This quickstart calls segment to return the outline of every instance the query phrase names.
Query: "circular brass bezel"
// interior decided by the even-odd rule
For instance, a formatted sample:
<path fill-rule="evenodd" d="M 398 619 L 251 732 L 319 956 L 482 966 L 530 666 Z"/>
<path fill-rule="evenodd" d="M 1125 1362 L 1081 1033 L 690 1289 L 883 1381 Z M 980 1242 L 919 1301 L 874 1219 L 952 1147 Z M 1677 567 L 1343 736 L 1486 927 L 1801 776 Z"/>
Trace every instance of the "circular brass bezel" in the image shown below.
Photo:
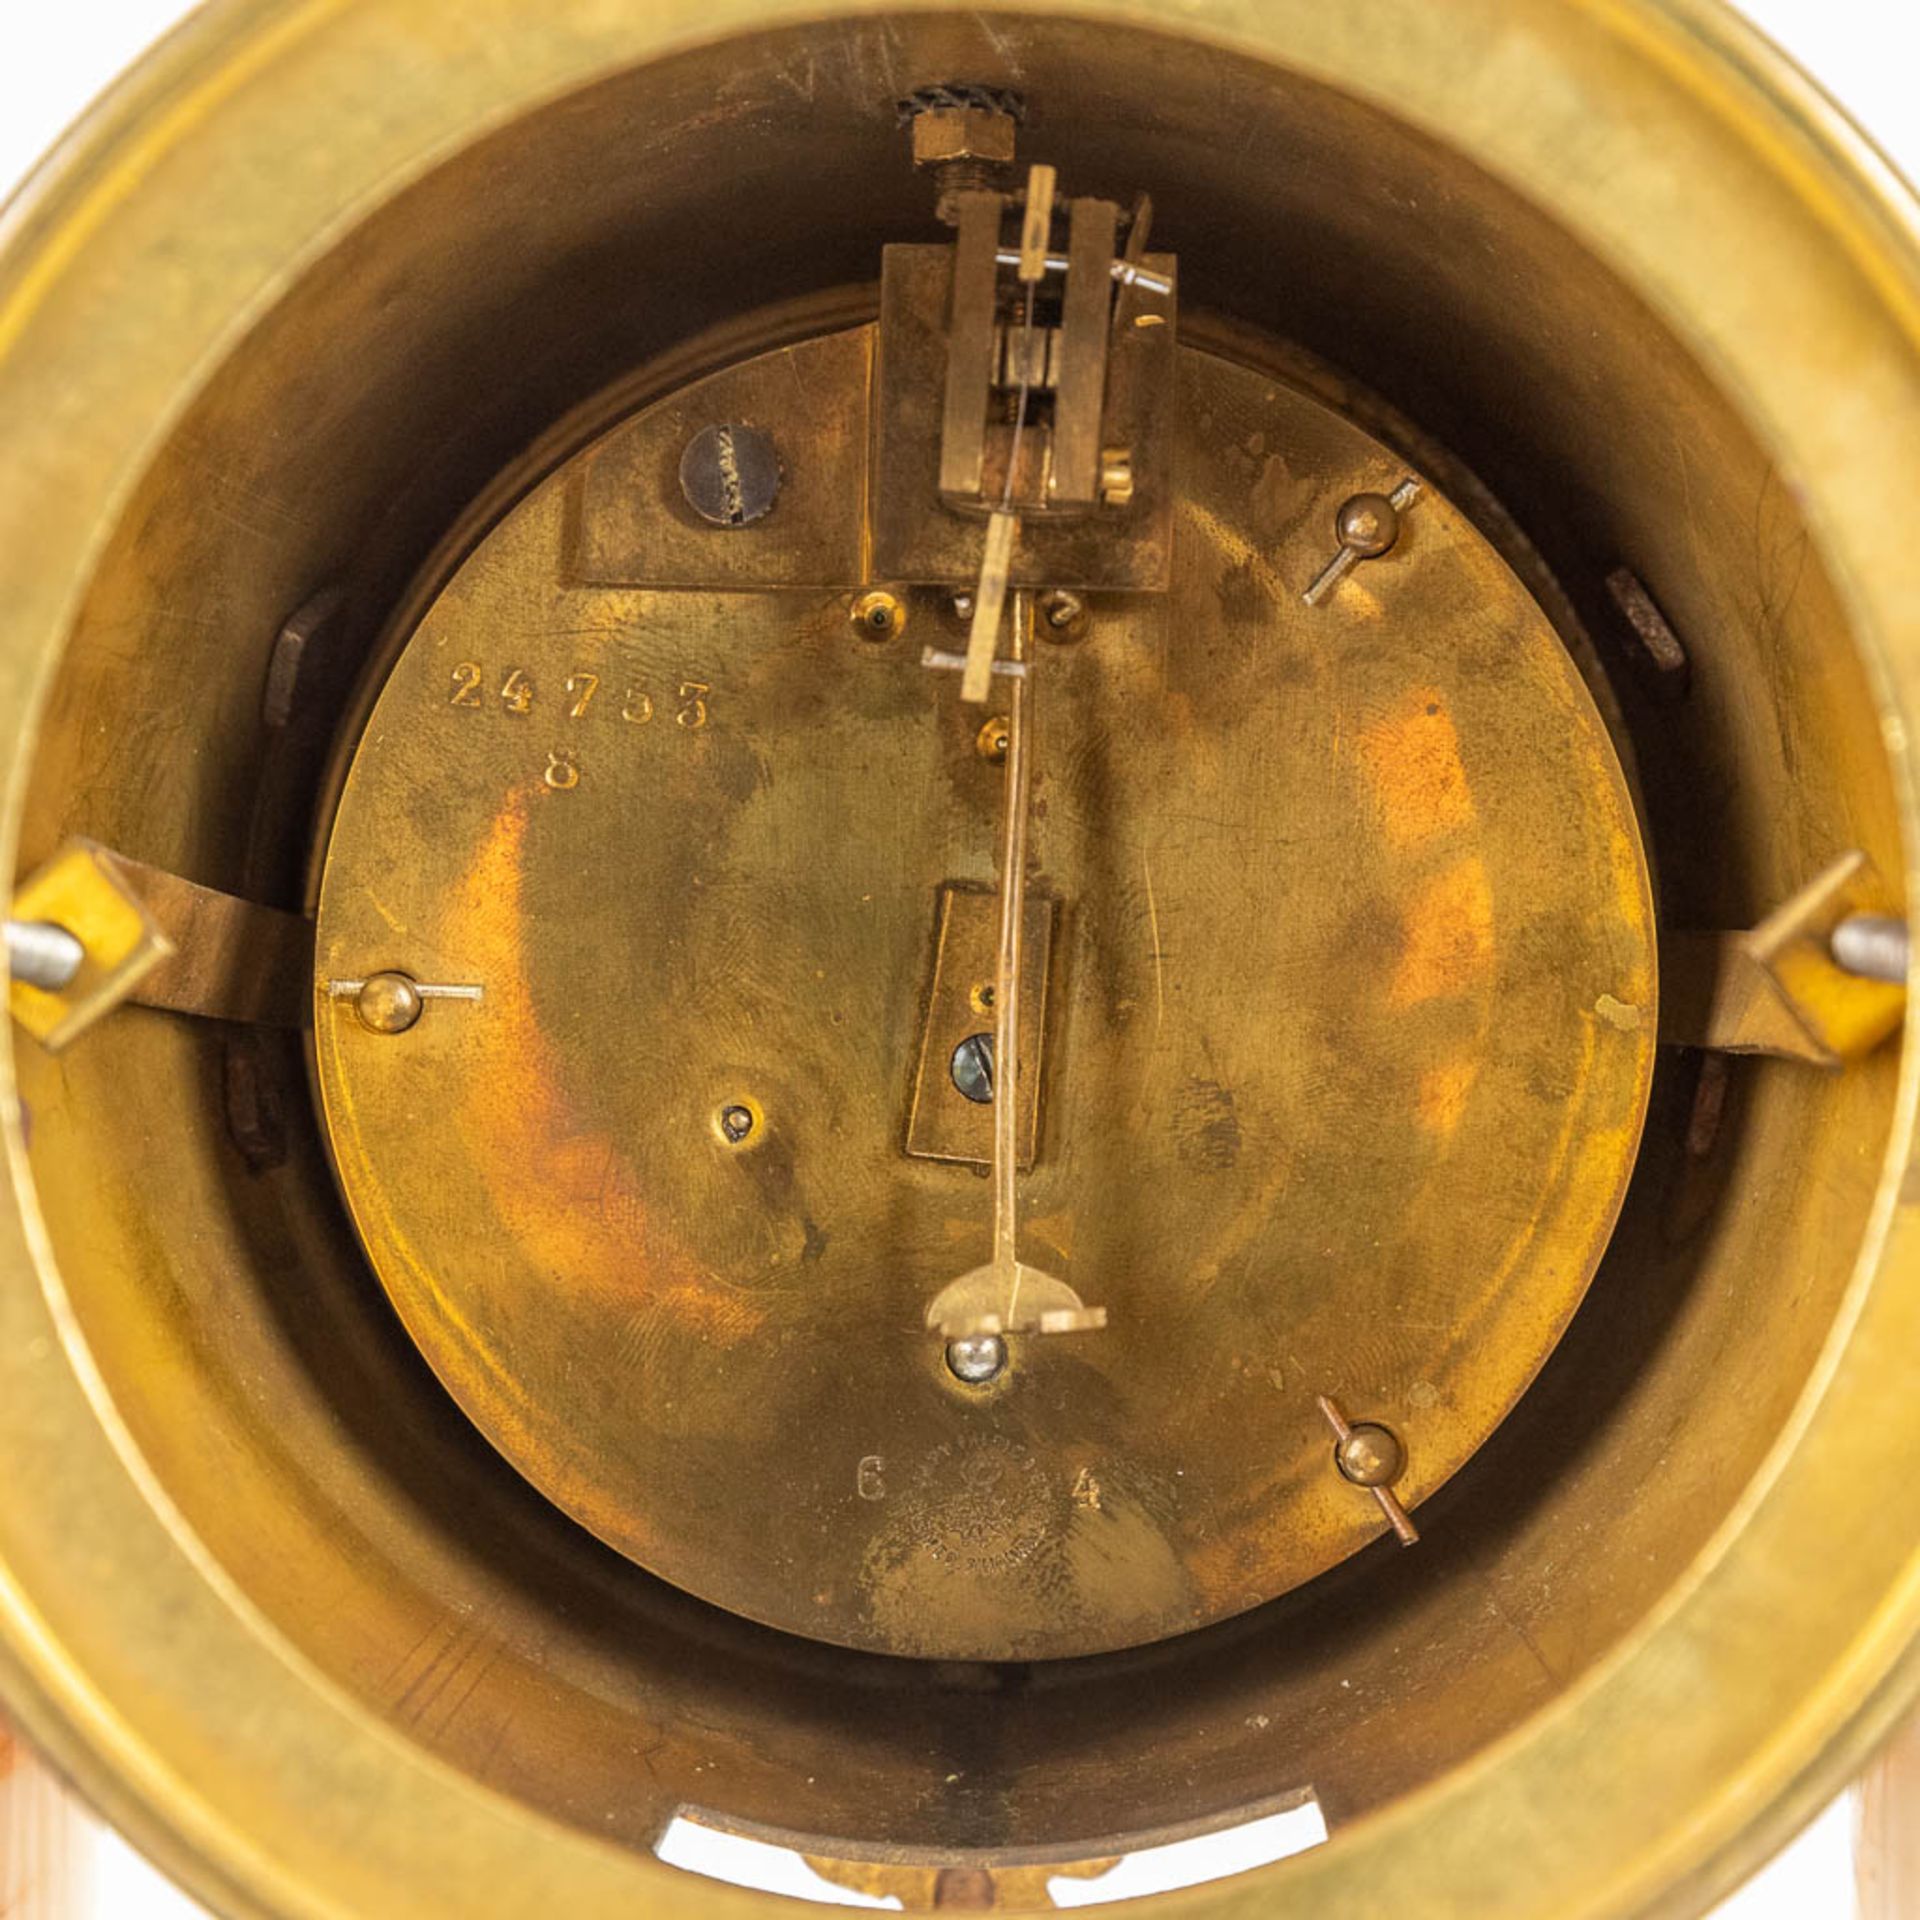
<path fill-rule="evenodd" d="M 355 214 L 491 126 L 625 65 L 815 11 L 797 0 L 475 1 L 452 14 L 437 0 L 225 0 L 200 14 L 101 103 L 9 210 L 0 238 L 0 542 L 10 586 L 0 617 L 0 705 L 12 727 L 4 832 L 11 855 L 38 707 L 114 511 L 203 370 Z M 1897 177 L 1821 93 L 1711 0 L 1473 0 L 1379 20 L 1309 0 L 1212 0 L 1182 11 L 1179 31 L 1273 60 L 1383 106 L 1551 205 L 1738 394 L 1817 527 L 1877 690 L 1909 846 L 1917 823 L 1904 713 L 1920 693 L 1920 548 L 1877 535 L 1920 442 L 1920 219 Z M 1920 1686 L 1920 1480 L 1883 1471 L 1888 1454 L 1920 1440 L 1910 1385 L 1920 1294 L 1900 1282 L 1920 1256 L 1920 1194 L 1909 1185 L 1916 1087 L 1908 1057 L 1872 1226 L 1822 1364 L 1745 1499 L 1659 1612 L 1536 1718 L 1467 1767 L 1291 1862 L 1179 1897 L 1183 1915 L 1520 1916 L 1549 1885 L 1564 1915 L 1695 1914 L 1749 1871 L 1853 1772 Z M 15 1194 L 0 1225 L 0 1450 L 22 1490 L 0 1513 L 0 1668 L 10 1706 L 110 1817 L 204 1898 L 231 1912 L 517 1913 L 553 1907 L 691 1916 L 772 1912 L 770 1901 L 683 1876 L 510 1803 L 406 1744 L 299 1661 L 195 1542 L 127 1440 L 75 1330 L 28 1180 L 16 1102 L 5 1117 Z M 1170 28 L 1158 0 L 1039 0 L 1033 11 Z M 1755 299 L 1749 264 L 1761 259 L 1790 297 Z M 396 58 L 399 45 L 443 47 L 433 63 Z"/>

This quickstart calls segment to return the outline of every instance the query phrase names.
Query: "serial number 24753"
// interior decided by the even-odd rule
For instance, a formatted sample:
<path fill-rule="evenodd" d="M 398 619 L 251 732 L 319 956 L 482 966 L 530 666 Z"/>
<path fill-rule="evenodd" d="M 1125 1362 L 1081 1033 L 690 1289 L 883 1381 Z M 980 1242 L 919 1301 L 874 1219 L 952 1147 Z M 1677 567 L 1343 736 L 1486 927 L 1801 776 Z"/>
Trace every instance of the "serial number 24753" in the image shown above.
<path fill-rule="evenodd" d="M 670 715 L 675 726 L 690 732 L 708 727 L 710 684 L 693 680 L 679 681 L 676 692 L 657 703 L 652 692 L 640 684 L 627 684 L 616 700 L 611 690 L 603 697 L 601 676 L 580 668 L 568 674 L 557 698 L 543 698 L 526 669 L 509 668 L 496 687 L 482 664 L 463 660 L 453 668 L 447 706 L 472 710 L 496 710 L 512 716 L 532 717 L 537 709 L 550 713 L 556 705 L 568 720 L 578 721 L 617 714 L 620 722 L 640 727 Z M 581 776 L 577 751 L 570 747 L 550 752 L 544 778 L 548 786 L 562 792 L 578 785 Z"/>

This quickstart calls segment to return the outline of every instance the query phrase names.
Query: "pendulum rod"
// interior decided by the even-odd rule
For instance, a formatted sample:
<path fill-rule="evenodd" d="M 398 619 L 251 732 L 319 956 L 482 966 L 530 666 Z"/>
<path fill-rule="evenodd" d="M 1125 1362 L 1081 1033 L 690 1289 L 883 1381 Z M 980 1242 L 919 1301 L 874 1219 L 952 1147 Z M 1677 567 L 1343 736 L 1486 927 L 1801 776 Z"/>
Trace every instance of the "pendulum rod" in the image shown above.
<path fill-rule="evenodd" d="M 994 1267 L 1007 1277 L 1008 1297 L 1004 1318 L 1008 1327 L 1017 1324 L 1021 1272 L 1017 1259 L 1018 1074 L 1025 887 L 1031 783 L 1030 731 L 1033 708 L 1032 674 L 1011 676 L 1000 879 L 999 928 L 995 982 L 995 1042 L 993 1096 Z M 1027 662 L 1033 615 L 1033 594 L 1023 589 L 1014 593 L 1009 655 L 1016 664 Z"/>

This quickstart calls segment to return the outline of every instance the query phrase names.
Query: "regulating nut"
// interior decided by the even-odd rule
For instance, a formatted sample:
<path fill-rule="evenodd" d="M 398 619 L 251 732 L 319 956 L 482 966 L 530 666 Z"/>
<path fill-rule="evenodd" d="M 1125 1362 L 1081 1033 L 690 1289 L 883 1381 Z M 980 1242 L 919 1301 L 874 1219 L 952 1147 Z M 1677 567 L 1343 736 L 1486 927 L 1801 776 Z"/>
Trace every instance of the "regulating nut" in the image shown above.
<path fill-rule="evenodd" d="M 951 106 L 930 108 L 917 113 L 911 122 L 912 154 L 915 166 L 932 167 L 954 162 L 969 162 L 987 166 L 1009 166 L 1015 158 L 1016 124 L 1010 114 L 980 107 Z"/>

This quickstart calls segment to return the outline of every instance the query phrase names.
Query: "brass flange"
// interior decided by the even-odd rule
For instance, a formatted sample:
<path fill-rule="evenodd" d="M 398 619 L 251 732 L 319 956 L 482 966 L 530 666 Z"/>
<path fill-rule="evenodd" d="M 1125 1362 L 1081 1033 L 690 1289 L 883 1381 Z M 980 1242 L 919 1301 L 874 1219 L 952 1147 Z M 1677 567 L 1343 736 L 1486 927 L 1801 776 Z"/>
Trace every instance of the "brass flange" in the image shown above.
<path fill-rule="evenodd" d="M 1282 292 L 1302 331 L 1400 372 L 1403 401 L 1482 400 L 1446 417 L 1483 437 L 1489 478 L 1565 511 L 1541 535 L 1587 530 L 1656 590 L 1693 652 L 1695 721 L 1764 715 L 1687 790 L 1741 860 L 1704 874 L 1675 853 L 1662 877 L 1727 895 L 1701 926 L 1751 926 L 1832 854 L 1842 823 L 1898 893 L 1916 842 L 1909 715 L 1920 704 L 1920 544 L 1884 541 L 1920 446 L 1920 240 L 1910 202 L 1835 109 L 1750 32 L 1704 0 L 1464 0 L 1379 16 L 1317 0 L 1039 0 L 991 31 L 949 14 L 825 21 L 797 0 L 227 0 L 197 16 L 63 146 L 11 213 L 0 255 L 0 713 L 8 718 L 5 839 L 30 869 L 69 831 L 218 886 L 239 886 L 244 854 L 223 825 L 248 755 L 213 725 L 171 752 L 182 715 L 240 714 L 277 627 L 348 556 L 375 609 L 492 473 L 664 323 L 632 256 L 596 249 L 649 195 L 680 193 L 667 270 L 678 325 L 715 323 L 736 305 L 741 236 L 794 273 L 803 206 L 838 260 L 871 238 L 839 191 L 802 198 L 791 159 L 797 115 L 832 186 L 870 176 L 900 80 L 959 69 L 1101 76 L 1167 163 L 1187 170 L 1179 203 L 1261 256 L 1294 234 L 1315 268 L 1248 286 Z M 215 1131 L 185 1090 L 218 1078 L 166 1015 L 122 1012 L 53 1068 L 14 1042 L 0 1222 L 0 1686 L 89 1797 L 216 1907 L 236 1914 L 755 1910 L 655 1859 L 620 1823 L 654 1773 L 678 1790 L 695 1765 L 762 1807 L 797 1779 L 795 1817 L 816 1840 L 854 1815 L 803 1762 L 822 1727 L 862 1729 L 836 1747 L 842 1789 L 905 1846 L 903 1807 L 991 1851 L 1007 1838 L 947 1774 L 888 1775 L 903 1710 L 880 1671 L 843 1684 L 635 1597 L 537 1507 L 485 1506 L 531 1572 L 494 1580 L 451 1488 L 476 1490 L 495 1467 L 355 1321 L 337 1216 L 220 1172 Z M 1557 1417 L 1577 1403 L 1563 1380 L 1523 1406 L 1488 1482 L 1511 1497 L 1450 1561 L 1449 1646 L 1477 1645 L 1476 1692 L 1513 1710 L 1454 1739 L 1469 1712 L 1444 1664 L 1421 1665 L 1392 1722 L 1315 1691 L 1344 1751 L 1369 1757 L 1329 1843 L 1279 1866 L 1182 1896 L 1187 1915 L 1695 1914 L 1756 1864 L 1855 1769 L 1917 1689 L 1919 1480 L 1886 1472 L 1920 1440 L 1910 1062 L 1742 1084 L 1753 1126 L 1703 1199 L 1696 1167 L 1646 1199 L 1599 1290 L 1640 1365 L 1618 1367 L 1608 1338 L 1574 1356 L 1605 1402 L 1575 1442 Z M 1366 1622 L 1364 1589 L 1305 1589 L 1282 1660 L 1214 1647 L 1203 1687 L 1156 1675 L 1125 1707 L 1204 1756 L 1224 1806 L 1268 1783 L 1274 1716 L 1246 1691 Z M 1037 1766 L 990 1806 L 1093 1845 L 1069 1772 Z M 1754 1259 L 1671 1295 L 1608 1286 L 1743 1243 Z M 1339 1643 L 1350 1666 L 1403 1679 L 1428 1644 L 1416 1633 Z M 1229 96 L 1243 141 L 1180 144 L 1178 116 Z M 1381 1572 L 1384 1612 L 1428 1621 L 1440 1602 Z M 624 1692 L 631 1660 L 670 1643 L 683 1668 Z M 1059 1730 L 1067 1695 L 1036 1689 L 1023 1736 Z M 1581 325 L 1532 356 L 1564 289 Z M 751 192 L 699 198 L 747 151 Z M 348 352 L 355 378 L 313 382 L 317 352 Z M 1138 1789 L 1140 1768 L 1100 1776 L 1101 1804 Z M 554 1567 L 577 1608 L 532 1608 Z"/>

